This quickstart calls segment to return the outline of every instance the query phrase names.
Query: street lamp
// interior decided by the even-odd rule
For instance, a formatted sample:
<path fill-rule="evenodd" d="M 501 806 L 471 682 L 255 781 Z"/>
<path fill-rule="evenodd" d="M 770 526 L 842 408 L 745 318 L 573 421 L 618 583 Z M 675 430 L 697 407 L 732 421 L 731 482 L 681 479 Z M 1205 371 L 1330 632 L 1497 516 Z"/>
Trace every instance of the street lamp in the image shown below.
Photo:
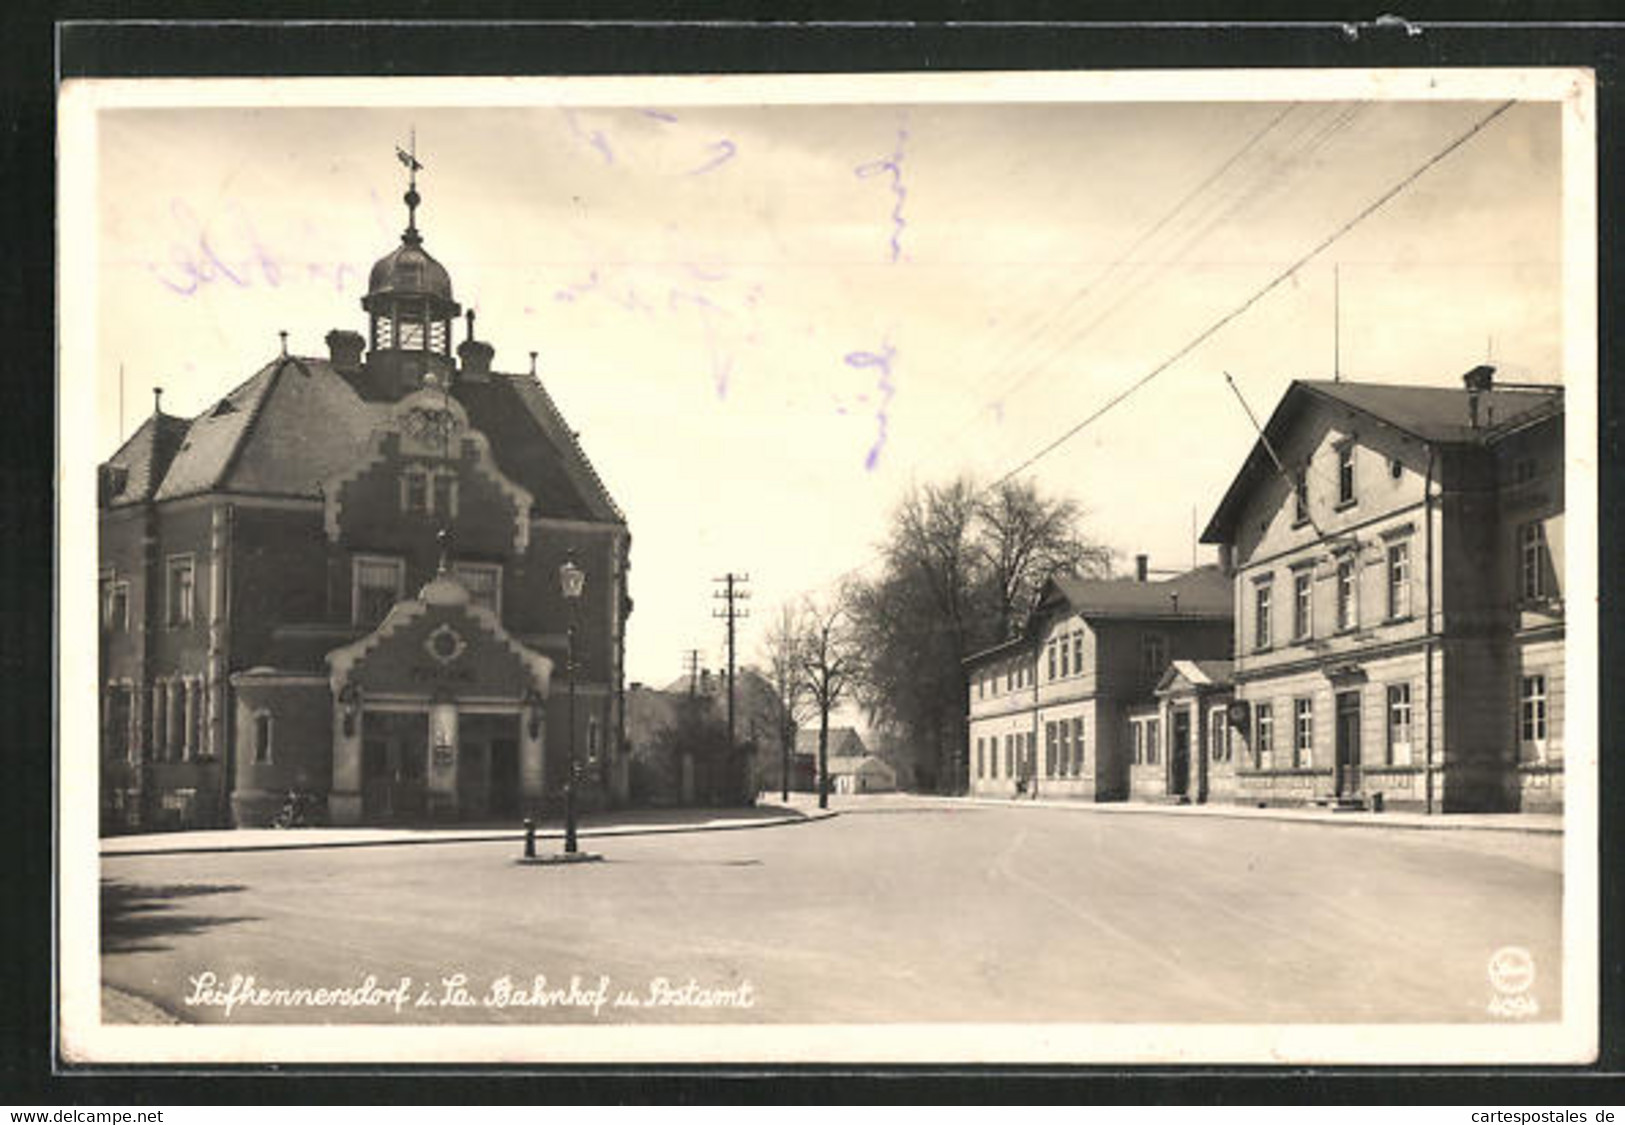
<path fill-rule="evenodd" d="M 575 796 L 576 774 L 576 669 L 574 653 L 577 607 L 585 584 L 585 574 L 576 564 L 572 550 L 559 570 L 562 595 L 568 604 L 570 617 L 567 634 L 567 664 L 569 693 L 568 720 L 569 728 L 567 773 L 564 787 L 566 820 L 564 850 L 567 855 L 577 853 L 577 830 Z"/>

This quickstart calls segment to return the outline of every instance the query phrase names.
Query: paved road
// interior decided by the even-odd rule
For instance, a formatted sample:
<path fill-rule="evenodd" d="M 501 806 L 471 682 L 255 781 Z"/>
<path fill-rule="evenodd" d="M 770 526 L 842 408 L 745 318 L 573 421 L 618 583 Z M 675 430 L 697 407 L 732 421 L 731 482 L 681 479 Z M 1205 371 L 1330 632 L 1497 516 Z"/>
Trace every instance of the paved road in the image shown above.
<path fill-rule="evenodd" d="M 700 1021 L 1441 1022 L 1489 1020 L 1488 959 L 1502 946 L 1527 948 L 1537 969 L 1532 994 L 1547 1018 L 1559 1014 L 1560 838 L 1404 831 L 1155 816 L 1106 816 L 1059 809 L 859 803 L 834 820 L 754 831 L 602 840 L 607 862 L 569 867 L 520 867 L 508 842 L 268 853 L 109 857 L 104 860 L 104 982 L 189 1021 L 412 1022 Z M 252 974 L 259 987 L 352 989 L 371 974 L 382 989 L 411 977 L 400 1014 L 379 993 L 354 1006 L 235 1006 L 191 1003 L 206 972 L 225 990 L 234 974 Z M 515 996 L 547 1003 L 486 1007 L 493 983 L 509 976 Z M 442 978 L 463 972 L 470 1006 L 445 1005 Z M 594 1017 L 591 995 L 607 975 L 606 1006 Z"/>

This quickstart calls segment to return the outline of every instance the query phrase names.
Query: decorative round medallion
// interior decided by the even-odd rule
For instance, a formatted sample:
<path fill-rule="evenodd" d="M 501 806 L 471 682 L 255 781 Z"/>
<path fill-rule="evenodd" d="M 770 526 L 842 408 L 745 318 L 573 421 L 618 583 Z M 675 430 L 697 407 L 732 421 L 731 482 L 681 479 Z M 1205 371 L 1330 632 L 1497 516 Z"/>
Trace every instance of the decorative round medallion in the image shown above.
<path fill-rule="evenodd" d="M 425 641 L 424 648 L 432 658 L 443 665 L 449 664 L 458 658 L 466 649 L 466 643 L 459 633 L 448 624 L 443 623 L 429 634 Z"/>

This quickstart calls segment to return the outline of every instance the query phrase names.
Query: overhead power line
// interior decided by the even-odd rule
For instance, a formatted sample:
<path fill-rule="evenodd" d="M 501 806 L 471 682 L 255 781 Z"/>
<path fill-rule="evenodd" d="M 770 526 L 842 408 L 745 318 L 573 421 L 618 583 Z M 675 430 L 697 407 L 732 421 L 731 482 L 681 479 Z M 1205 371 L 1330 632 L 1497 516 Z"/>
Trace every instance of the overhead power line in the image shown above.
<path fill-rule="evenodd" d="M 1515 99 L 1500 104 L 1321 241 L 1281 271 L 1237 306 L 1200 332 L 1165 359 L 1070 428 L 994 481 L 995 486 L 1021 473 L 1064 444 L 1216 334 L 1358 225 L 1400 194 L 1421 177 L 1474 137 L 1515 104 Z"/>

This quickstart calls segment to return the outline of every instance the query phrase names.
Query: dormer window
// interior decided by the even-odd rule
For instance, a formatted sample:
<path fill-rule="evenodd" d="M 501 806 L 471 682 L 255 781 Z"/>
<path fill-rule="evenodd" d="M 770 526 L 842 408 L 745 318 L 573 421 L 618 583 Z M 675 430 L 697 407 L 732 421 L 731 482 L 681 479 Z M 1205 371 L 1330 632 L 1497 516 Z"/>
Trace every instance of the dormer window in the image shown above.
<path fill-rule="evenodd" d="M 1356 501 L 1355 490 L 1355 447 L 1352 439 L 1338 444 L 1336 448 L 1337 455 L 1338 507 L 1353 505 Z"/>
<path fill-rule="evenodd" d="M 1294 470 L 1292 484 L 1294 509 L 1293 524 L 1296 527 L 1309 521 L 1309 507 L 1307 487 L 1307 466 L 1301 466 Z"/>

